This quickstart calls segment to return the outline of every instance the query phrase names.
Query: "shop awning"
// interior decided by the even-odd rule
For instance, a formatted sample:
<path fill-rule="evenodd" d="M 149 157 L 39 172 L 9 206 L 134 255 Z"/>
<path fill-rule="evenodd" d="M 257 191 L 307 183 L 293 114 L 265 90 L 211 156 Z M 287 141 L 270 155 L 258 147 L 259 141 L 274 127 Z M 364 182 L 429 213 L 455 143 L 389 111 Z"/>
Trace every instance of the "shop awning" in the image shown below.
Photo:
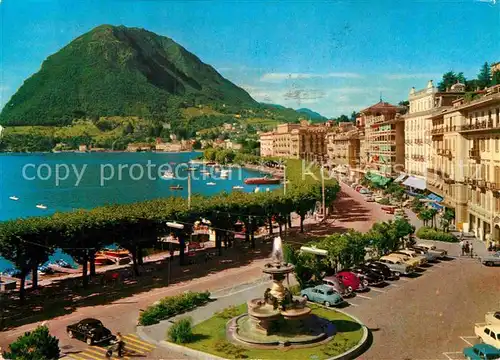
<path fill-rule="evenodd" d="M 366 178 L 372 182 L 381 186 L 384 186 L 388 184 L 391 180 L 391 179 L 380 175 L 371 173 L 367 173 L 365 176 Z"/>
<path fill-rule="evenodd" d="M 426 188 L 426 181 L 423 179 L 418 178 L 411 176 L 409 176 L 402 184 L 409 187 L 418 189 L 423 190 L 427 189 Z"/>
<path fill-rule="evenodd" d="M 436 202 L 438 202 L 444 201 L 443 200 L 443 198 L 433 193 L 431 193 L 425 197 L 428 198 L 426 199 L 433 200 L 428 204 L 438 210 L 440 210 L 444 207 Z"/>
<path fill-rule="evenodd" d="M 405 178 L 407 175 L 403 173 L 402 173 L 393 181 L 396 183 L 402 182 Z"/>

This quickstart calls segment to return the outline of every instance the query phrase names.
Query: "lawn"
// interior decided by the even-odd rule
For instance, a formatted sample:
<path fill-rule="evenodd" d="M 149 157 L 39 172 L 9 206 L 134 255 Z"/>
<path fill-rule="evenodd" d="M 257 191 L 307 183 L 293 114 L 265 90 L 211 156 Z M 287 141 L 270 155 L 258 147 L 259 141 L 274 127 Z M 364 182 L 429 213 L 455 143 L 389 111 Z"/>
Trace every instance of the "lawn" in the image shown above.
<path fill-rule="evenodd" d="M 319 306 L 311 305 L 312 313 L 319 316 L 334 322 L 337 328 L 338 332 L 330 342 L 326 344 L 320 344 L 316 347 L 297 349 L 274 349 L 270 350 L 254 349 L 245 350 L 244 355 L 250 359 L 281 359 L 285 357 L 288 360 L 301 360 L 313 358 L 317 360 L 326 359 L 344 352 L 357 344 L 360 340 L 363 334 L 361 326 L 349 317 L 334 310 L 329 310 Z M 229 319 L 225 317 L 217 314 L 209 319 L 195 326 L 193 330 L 195 341 L 184 345 L 190 348 L 209 353 L 225 358 L 231 358 L 231 356 L 215 350 L 217 341 L 225 339 L 226 325 Z M 246 312 L 246 304 L 242 304 L 235 309 L 230 316 L 236 316 Z M 286 351 L 286 355 L 282 354 Z"/>

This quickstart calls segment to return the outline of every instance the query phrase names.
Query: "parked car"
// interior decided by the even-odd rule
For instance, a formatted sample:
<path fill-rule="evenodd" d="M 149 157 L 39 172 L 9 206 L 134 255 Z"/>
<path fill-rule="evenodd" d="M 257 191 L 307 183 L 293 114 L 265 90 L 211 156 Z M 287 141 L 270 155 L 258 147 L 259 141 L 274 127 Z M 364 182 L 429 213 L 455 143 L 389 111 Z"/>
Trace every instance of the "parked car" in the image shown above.
<path fill-rule="evenodd" d="M 435 245 L 431 245 L 422 243 L 417 243 L 416 246 L 419 247 L 426 249 L 429 252 L 438 256 L 438 258 L 446 258 L 447 254 L 447 251 L 443 249 L 437 249 Z"/>
<path fill-rule="evenodd" d="M 438 256 L 436 253 L 432 253 L 430 252 L 426 249 L 415 245 L 416 246 L 413 246 L 409 247 L 409 249 L 414 251 L 418 254 L 425 256 L 428 262 L 434 262 L 437 260 Z"/>
<path fill-rule="evenodd" d="M 375 201 L 373 196 L 369 195 L 365 196 L 365 201 L 368 202 L 373 202 Z"/>
<path fill-rule="evenodd" d="M 492 311 L 494 312 L 489 312 L 485 314 L 485 322 L 488 324 L 493 324 L 500 325 L 500 311 Z"/>
<path fill-rule="evenodd" d="M 349 289 L 336 275 L 334 276 L 328 276 L 323 278 L 323 284 L 331 287 L 337 292 L 343 296 L 350 296 L 353 291 L 352 287 Z"/>
<path fill-rule="evenodd" d="M 488 344 L 500 350 L 500 324 L 490 324 L 480 323 L 475 325 L 474 330 L 475 335 L 478 336 L 483 343 Z"/>
<path fill-rule="evenodd" d="M 374 286 L 380 285 L 384 283 L 384 276 L 381 274 L 365 266 L 359 265 L 355 267 L 354 267 L 349 271 L 351 271 L 361 278 L 365 285 Z"/>
<path fill-rule="evenodd" d="M 469 360 L 491 360 L 500 359 L 500 349 L 497 349 L 490 345 L 486 344 L 477 344 L 473 346 L 465 348 L 463 351 L 464 356 Z"/>
<path fill-rule="evenodd" d="M 399 259 L 405 263 L 413 267 L 418 267 L 420 264 L 420 260 L 418 259 L 413 258 L 403 253 L 393 252 L 385 256 L 392 257 L 394 257 Z"/>
<path fill-rule="evenodd" d="M 361 188 L 359 191 L 360 194 L 365 195 L 371 195 L 372 193 L 369 189 L 365 188 Z"/>
<path fill-rule="evenodd" d="M 489 266 L 500 265 L 500 251 L 498 251 L 490 255 L 480 258 L 482 264 Z"/>
<path fill-rule="evenodd" d="M 341 304 L 345 301 L 338 292 L 334 291 L 332 287 L 325 285 L 319 285 L 309 288 L 303 289 L 301 292 L 301 296 L 305 298 L 310 301 L 321 303 L 328 307 Z"/>
<path fill-rule="evenodd" d="M 400 275 L 405 274 L 403 275 L 408 275 L 414 272 L 414 267 L 405 263 L 401 260 L 397 258 L 387 256 L 383 256 L 377 261 L 387 266 L 394 274 L 394 275 L 399 277 Z"/>
<path fill-rule="evenodd" d="M 362 188 L 365 188 L 361 185 L 357 185 L 355 188 L 355 191 L 359 192 Z"/>
<path fill-rule="evenodd" d="M 67 326 L 67 333 L 70 338 L 75 338 L 84 341 L 89 345 L 100 344 L 108 342 L 115 339 L 115 335 L 112 335 L 111 331 L 104 326 L 101 321 L 93 318 L 86 318 L 74 324 Z"/>
<path fill-rule="evenodd" d="M 343 270 L 338 272 L 337 272 L 336 276 L 338 280 L 342 282 L 344 285 L 350 292 L 355 291 L 363 291 L 367 290 L 368 280 L 361 276 L 349 270 Z"/>
<path fill-rule="evenodd" d="M 352 183 L 350 187 L 354 189 L 358 186 L 359 186 L 359 184 L 354 182 L 353 185 Z"/>
<path fill-rule="evenodd" d="M 387 265 L 374 261 L 370 261 L 366 262 L 364 266 L 365 266 L 374 271 L 374 272 L 383 276 L 385 280 L 395 280 L 399 279 L 399 277 L 394 275 L 394 274 L 389 268 Z"/>
<path fill-rule="evenodd" d="M 407 255 L 414 259 L 416 259 L 419 261 L 419 265 L 422 265 L 427 263 L 427 259 L 425 256 L 418 254 L 414 251 L 409 249 L 404 249 L 394 252 L 397 253 Z"/>

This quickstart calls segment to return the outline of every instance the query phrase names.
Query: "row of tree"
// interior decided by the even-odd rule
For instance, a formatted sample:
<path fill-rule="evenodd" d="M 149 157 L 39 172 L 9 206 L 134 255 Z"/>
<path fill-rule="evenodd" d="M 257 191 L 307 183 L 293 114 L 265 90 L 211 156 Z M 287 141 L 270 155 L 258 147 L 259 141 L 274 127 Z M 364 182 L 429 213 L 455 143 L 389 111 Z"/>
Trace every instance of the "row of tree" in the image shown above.
<path fill-rule="evenodd" d="M 88 284 L 88 266 L 90 266 L 90 276 L 95 275 L 95 257 L 97 252 L 107 245 L 116 244 L 130 251 L 134 272 L 139 275 L 138 267 L 142 262 L 143 251 L 154 246 L 160 238 L 174 231 L 179 239 L 180 255 L 180 263 L 184 262 L 185 241 L 192 232 L 192 224 L 203 218 L 208 219 L 216 230 L 216 245 L 220 255 L 222 242 L 230 241 L 237 222 L 242 221 L 245 225 L 247 240 L 255 246 L 253 234 L 257 227 L 271 223 L 273 219 L 279 223 L 280 227 L 290 225 L 290 215 L 293 211 L 299 214 L 303 220 L 307 212 L 315 208 L 316 204 L 321 198 L 321 182 L 293 181 L 288 186 L 286 195 L 280 190 L 262 193 L 223 193 L 213 197 L 197 196 L 192 197 L 190 209 L 185 199 L 177 197 L 152 200 L 133 204 L 109 205 L 93 209 L 59 213 L 46 217 L 35 217 L 12 220 L 0 223 L 0 255 L 12 262 L 20 272 L 21 283 L 20 290 L 20 299 L 24 299 L 24 286 L 27 275 L 32 272 L 33 287 L 37 286 L 37 269 L 58 249 L 62 249 L 83 266 L 82 277 L 84 287 Z M 332 204 L 339 189 L 337 182 L 326 181 L 325 196 L 327 204 Z M 169 228 L 166 223 L 176 221 L 186 226 L 181 230 Z M 298 171 L 292 166 L 290 171 Z"/>
<path fill-rule="evenodd" d="M 458 82 L 466 85 L 466 91 L 470 92 L 474 91 L 478 88 L 483 89 L 487 87 L 500 84 L 500 71 L 494 71 L 492 74 L 490 65 L 486 61 L 481 67 L 478 74 L 476 79 L 466 79 L 463 72 L 459 72 L 449 71 L 444 74 L 441 81 L 438 85 L 439 91 L 445 91 L 453 85 Z"/>
<path fill-rule="evenodd" d="M 289 246 L 285 246 L 285 260 L 295 265 L 295 274 L 298 281 L 302 288 L 307 286 L 310 283 L 319 281 L 326 275 L 330 275 L 341 269 L 349 268 L 353 266 L 364 262 L 368 251 L 372 251 L 371 256 L 382 255 L 404 247 L 405 245 L 405 238 L 414 233 L 415 228 L 405 220 L 399 218 L 398 220 L 374 224 L 368 232 L 362 233 L 355 231 L 350 231 L 341 234 L 339 233 L 333 234 L 321 240 L 309 243 L 308 246 L 314 246 L 319 249 L 327 250 L 327 256 L 319 256 L 297 250 Z"/>

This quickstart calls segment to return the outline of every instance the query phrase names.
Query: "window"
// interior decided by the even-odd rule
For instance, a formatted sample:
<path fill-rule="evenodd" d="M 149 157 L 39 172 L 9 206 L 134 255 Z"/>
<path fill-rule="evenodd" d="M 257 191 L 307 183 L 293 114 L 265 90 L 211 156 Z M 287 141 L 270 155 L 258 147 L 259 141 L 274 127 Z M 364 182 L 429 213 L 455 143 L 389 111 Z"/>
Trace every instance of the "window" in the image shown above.
<path fill-rule="evenodd" d="M 496 340 L 496 334 L 492 331 L 490 334 L 491 337 L 495 340 Z"/>
<path fill-rule="evenodd" d="M 485 328 L 484 331 L 485 334 L 489 335 L 490 334 L 490 330 L 487 328 Z"/>
<path fill-rule="evenodd" d="M 489 147 L 490 143 L 490 139 L 488 139 L 484 140 L 486 141 L 486 152 L 487 152 L 491 151 L 489 150 L 490 146 Z"/>
<path fill-rule="evenodd" d="M 495 152 L 499 152 L 499 139 L 497 138 L 495 138 Z"/>
<path fill-rule="evenodd" d="M 481 139 L 480 142 L 481 152 L 484 152 L 485 150 L 485 139 Z"/>

